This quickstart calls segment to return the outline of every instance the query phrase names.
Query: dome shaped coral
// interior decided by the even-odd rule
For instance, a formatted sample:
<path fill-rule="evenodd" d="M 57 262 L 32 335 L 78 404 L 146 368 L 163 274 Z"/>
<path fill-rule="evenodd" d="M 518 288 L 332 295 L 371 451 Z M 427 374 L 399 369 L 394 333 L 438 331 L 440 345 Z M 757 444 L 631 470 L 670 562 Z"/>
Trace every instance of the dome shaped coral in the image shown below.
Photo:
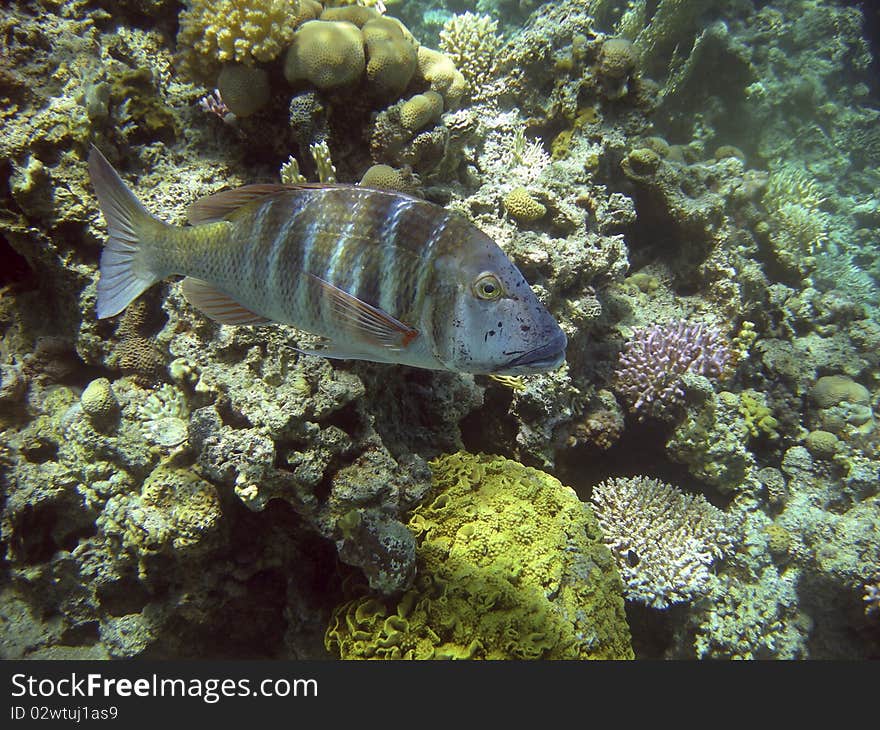
<path fill-rule="evenodd" d="M 416 70 L 418 45 L 411 34 L 398 19 L 387 17 L 381 17 L 367 21 L 362 27 L 368 61 L 366 69 L 368 79 L 382 93 L 391 96 L 399 96 L 409 83 Z"/>
<path fill-rule="evenodd" d="M 439 93 L 429 90 L 422 94 L 417 94 L 401 105 L 400 112 L 401 124 L 410 131 L 415 131 L 423 128 L 439 119 L 443 111 L 443 98 Z"/>
<path fill-rule="evenodd" d="M 362 76 L 366 64 L 362 32 L 354 24 L 344 21 L 313 20 L 305 23 L 295 33 L 285 61 L 284 74 L 290 83 L 306 81 L 322 90 L 354 83 Z"/>
<path fill-rule="evenodd" d="M 432 89 L 440 93 L 444 98 L 447 107 L 454 108 L 460 105 L 467 89 L 467 84 L 463 75 L 456 67 L 452 59 L 448 56 L 438 51 L 423 46 L 418 49 L 418 70 L 421 77 L 430 84 Z"/>

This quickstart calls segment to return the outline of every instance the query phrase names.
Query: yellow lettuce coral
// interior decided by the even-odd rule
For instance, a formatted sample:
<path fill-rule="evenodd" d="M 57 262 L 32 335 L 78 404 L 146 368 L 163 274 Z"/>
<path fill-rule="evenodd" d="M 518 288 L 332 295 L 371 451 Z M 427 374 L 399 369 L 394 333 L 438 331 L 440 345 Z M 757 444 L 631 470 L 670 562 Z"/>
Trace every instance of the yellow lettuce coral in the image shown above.
<path fill-rule="evenodd" d="M 396 600 L 367 594 L 336 608 L 324 639 L 327 648 L 345 658 L 460 658 L 483 659 L 525 658 L 616 659 L 633 657 L 622 597 L 622 583 L 591 510 L 555 478 L 505 458 L 461 453 L 443 456 L 433 462 L 433 499 L 414 511 L 408 526 L 416 534 L 418 574 L 414 586 Z"/>

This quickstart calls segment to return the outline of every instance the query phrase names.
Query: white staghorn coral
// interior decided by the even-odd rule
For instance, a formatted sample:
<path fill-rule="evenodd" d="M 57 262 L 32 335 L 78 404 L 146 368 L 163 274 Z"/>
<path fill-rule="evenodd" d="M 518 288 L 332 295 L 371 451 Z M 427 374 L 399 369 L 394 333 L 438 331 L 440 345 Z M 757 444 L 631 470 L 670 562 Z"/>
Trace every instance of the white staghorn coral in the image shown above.
<path fill-rule="evenodd" d="M 704 591 L 710 576 L 710 565 L 730 550 L 732 543 L 727 517 L 700 495 L 685 494 L 675 487 L 645 476 L 611 478 L 594 487 L 591 499 L 606 542 L 614 555 L 625 586 L 627 598 L 661 609 L 671 604 L 690 600 Z"/>

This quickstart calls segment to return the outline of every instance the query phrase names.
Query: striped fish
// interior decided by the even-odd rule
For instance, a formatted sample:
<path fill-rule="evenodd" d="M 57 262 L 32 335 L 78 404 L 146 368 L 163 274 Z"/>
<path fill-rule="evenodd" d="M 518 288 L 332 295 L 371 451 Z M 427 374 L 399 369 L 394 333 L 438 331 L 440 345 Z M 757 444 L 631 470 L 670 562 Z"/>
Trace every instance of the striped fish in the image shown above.
<path fill-rule="evenodd" d="M 218 193 L 194 203 L 187 212 L 191 226 L 175 227 L 153 217 L 131 192 L 102 154 L 93 146 L 89 159 L 89 173 L 108 227 L 108 239 L 101 257 L 96 316 L 104 318 L 116 315 L 151 285 L 174 274 L 186 276 L 181 287 L 188 302 L 215 320 L 230 325 L 288 324 L 326 338 L 326 348 L 307 353 L 470 373 L 518 374 L 551 370 L 562 364 L 567 340 L 557 323 L 536 297 L 517 268 L 491 239 L 463 218 L 433 204 L 403 194 L 351 185 L 252 185 Z"/>

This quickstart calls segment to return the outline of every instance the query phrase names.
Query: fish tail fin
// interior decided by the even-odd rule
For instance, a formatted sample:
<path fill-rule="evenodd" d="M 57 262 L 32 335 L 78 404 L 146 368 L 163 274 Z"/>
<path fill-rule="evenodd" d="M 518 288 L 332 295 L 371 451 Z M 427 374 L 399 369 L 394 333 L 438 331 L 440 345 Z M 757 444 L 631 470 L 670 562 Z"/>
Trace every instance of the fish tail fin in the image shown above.
<path fill-rule="evenodd" d="M 97 288 L 97 317 L 101 319 L 111 317 L 119 313 L 148 288 L 162 278 L 162 274 L 153 270 L 145 248 L 149 248 L 149 240 L 160 222 L 149 213 L 99 150 L 93 145 L 88 160 L 89 174 L 107 225 L 108 238 L 100 258 L 100 276 Z"/>

